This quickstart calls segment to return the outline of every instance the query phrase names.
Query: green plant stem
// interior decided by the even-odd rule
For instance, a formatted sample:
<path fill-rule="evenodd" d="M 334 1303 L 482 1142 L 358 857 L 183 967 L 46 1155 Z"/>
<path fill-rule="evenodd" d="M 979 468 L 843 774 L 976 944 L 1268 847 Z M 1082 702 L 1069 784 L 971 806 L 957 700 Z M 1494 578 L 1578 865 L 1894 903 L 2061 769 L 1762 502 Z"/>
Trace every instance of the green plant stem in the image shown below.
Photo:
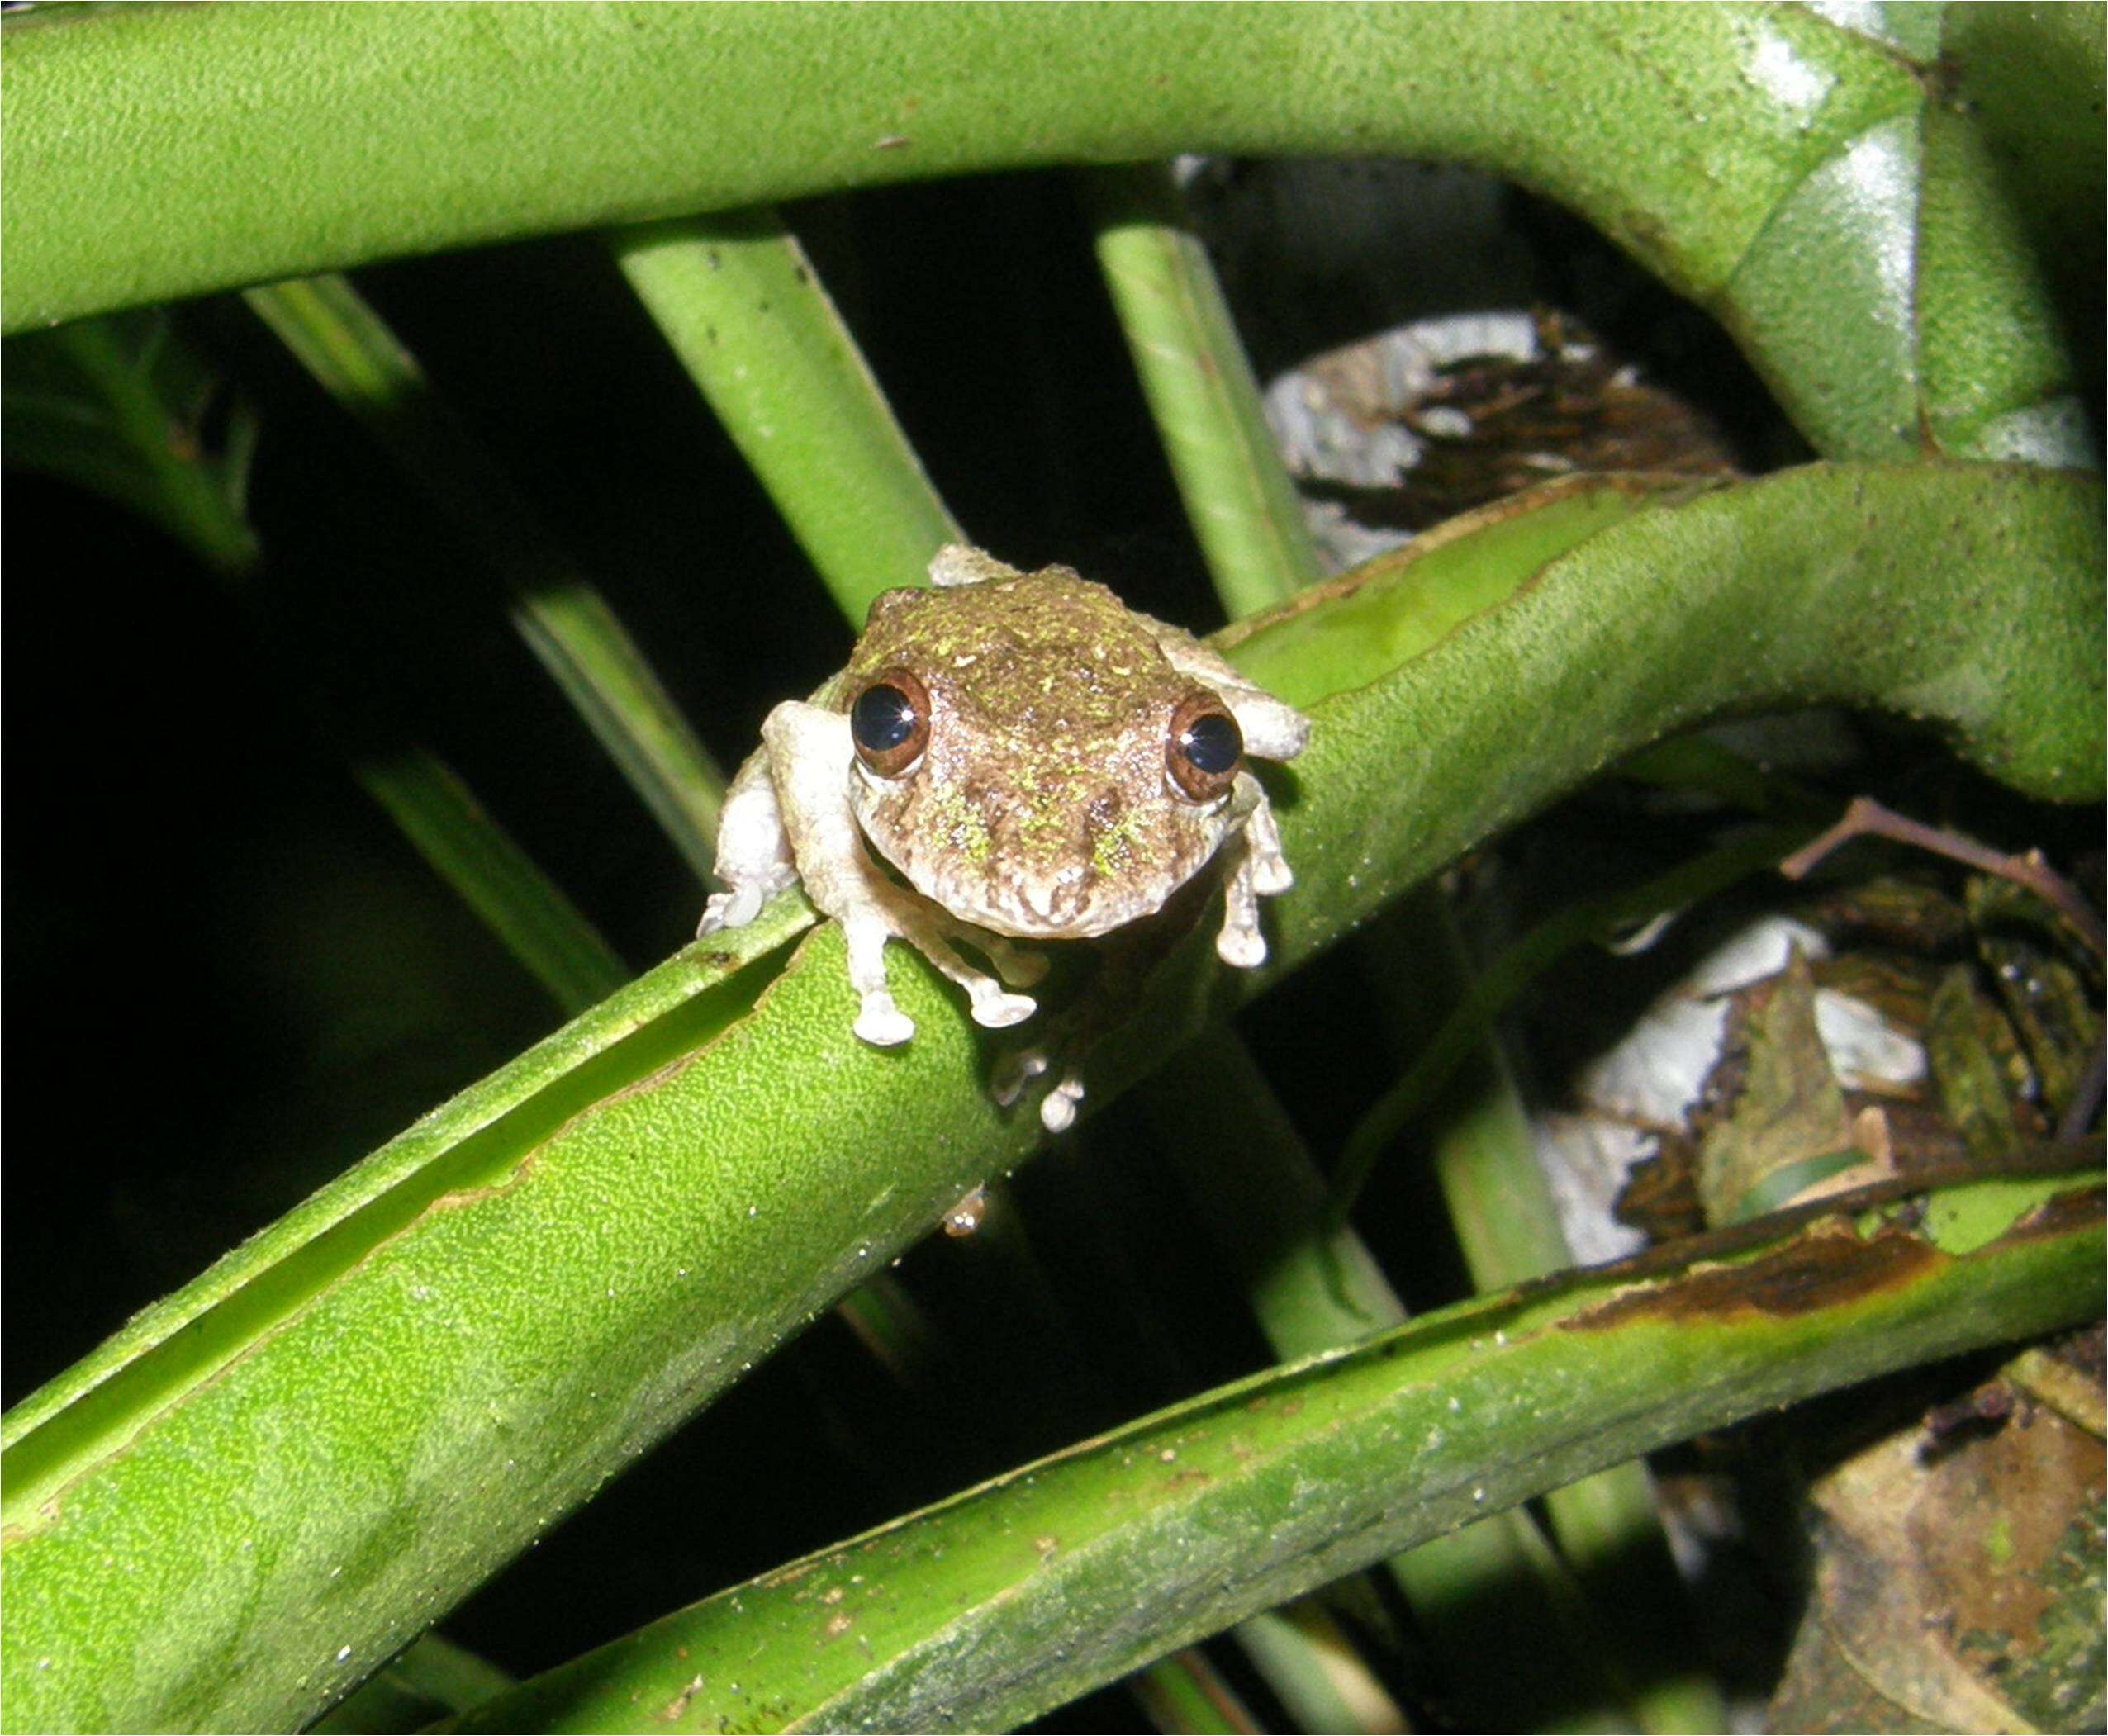
<path fill-rule="evenodd" d="M 1258 388 L 1204 248 L 1186 226 L 1182 202 L 1165 164 L 1093 170 L 1087 178 L 1099 265 L 1184 503 L 1225 610 L 1232 619 L 1270 606 L 1323 575 L 1318 551 L 1304 523 L 1297 492 L 1279 457 L 1264 417 Z"/>
<path fill-rule="evenodd" d="M 1318 1593 L 1251 1615 L 1237 1625 L 1239 1641 L 1288 1711 L 1290 1722 L 1297 1729 L 1312 1732 L 1401 1732 L 1410 1728 L 1405 1712 L 1374 1675 L 1350 1638 L 1324 1608 Z"/>
<path fill-rule="evenodd" d="M 763 209 L 616 230 L 608 238 L 624 274 L 755 472 L 852 626 L 860 624 L 874 596 L 890 587 L 923 583 L 929 558 L 942 543 L 965 540 L 899 426 L 876 381 L 802 249 L 774 211 Z"/>
<path fill-rule="evenodd" d="M 477 1708 L 454 1727 L 466 1729 L 647 1730 L 672 1681 L 700 1677 L 675 1724 L 682 1729 L 1010 1728 L 1245 1612 L 1450 1527 L 1678 1439 L 1911 1364 L 2090 1319 L 2102 1298 L 2101 1179 L 2091 1171 L 2030 1179 L 1976 1178 L 1917 1195 L 1893 1185 L 1754 1226 L 1740 1242 L 1697 1237 L 1678 1256 L 1588 1271 L 1442 1311 L 1343 1354 L 1269 1372 L 1152 1416 L 700 1603 Z M 1118 1619 L 1078 1623 L 1078 1610 L 1118 1611 Z M 1373 1513 L 1346 1494 L 1351 1487 L 1374 1496 Z"/>
<path fill-rule="evenodd" d="M 724 778 L 597 588 L 567 567 L 548 533 L 497 463 L 433 391 L 416 359 L 344 278 L 326 277 L 249 290 L 245 299 L 324 389 L 359 422 L 411 482 L 457 524 L 509 591 L 515 626 L 697 875 L 708 872 Z"/>
<path fill-rule="evenodd" d="M 1341 1349 L 1404 1324 L 1406 1310 L 1352 1228 L 1328 1221 L 1325 1182 L 1244 1044 L 1218 1027 L 1145 1083 L 1139 1093 L 1143 1112 L 1184 1186 L 1185 1199 L 1229 1262 L 1275 1355 L 1285 1362 Z M 1443 1700 L 1476 1728 L 1619 1728 L 1631 1724 L 1602 1663 L 1601 1639 L 1529 1513 L 1517 1508 L 1484 1518 L 1389 1559 L 1384 1565 L 1415 1615 Z M 1535 1665 L 1523 1670 L 1516 1654 L 1515 1637 L 1527 1634 Z M 1270 1653 L 1285 1636 L 1273 1634 L 1256 1644 Z M 1567 1697 L 1548 1705 L 1546 1691 Z"/>
<path fill-rule="evenodd" d="M 1240 1733 L 1257 1733 L 1262 1729 L 1229 1685 L 1199 1649 L 1189 1648 L 1141 1670 L 1129 1679 L 1132 1689 L 1157 1731 L 1173 1733 L 1221 1733 L 1221 1736 L 1240 1736 Z"/>

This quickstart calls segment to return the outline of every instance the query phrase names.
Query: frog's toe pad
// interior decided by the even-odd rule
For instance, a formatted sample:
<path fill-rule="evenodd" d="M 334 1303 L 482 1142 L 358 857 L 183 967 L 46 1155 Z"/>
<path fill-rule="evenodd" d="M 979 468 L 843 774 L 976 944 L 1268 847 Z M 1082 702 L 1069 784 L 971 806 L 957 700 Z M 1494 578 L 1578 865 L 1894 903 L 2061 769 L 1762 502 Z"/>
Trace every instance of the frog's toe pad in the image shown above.
<path fill-rule="evenodd" d="M 1242 969 L 1255 968 L 1264 963 L 1268 955 L 1268 949 L 1263 936 L 1256 927 L 1246 928 L 1226 926 L 1217 935 L 1216 950 L 1222 960 L 1231 966 Z"/>
<path fill-rule="evenodd" d="M 861 1040 L 877 1046 L 894 1046 L 910 1040 L 915 1030 L 913 1020 L 897 1008 L 889 992 L 881 989 L 865 994 L 853 1029 Z"/>
<path fill-rule="evenodd" d="M 1071 1070 L 1043 1098 L 1039 1107 L 1040 1119 L 1047 1133 L 1058 1135 L 1066 1131 L 1075 1122 L 1077 1107 L 1085 1097 L 1085 1088 L 1080 1078 Z"/>
<path fill-rule="evenodd" d="M 748 885 L 729 892 L 715 894 L 708 899 L 696 931 L 699 938 L 723 929 L 742 927 L 752 923 L 759 913 L 764 898 L 764 890 L 758 885 Z"/>
<path fill-rule="evenodd" d="M 1037 1010 L 1037 1003 L 1031 997 L 1007 993 L 992 984 L 972 994 L 971 1013 L 976 1022 L 988 1028 L 1004 1028 L 1027 1019 Z"/>
<path fill-rule="evenodd" d="M 1012 1053 L 1001 1060 L 990 1084 L 990 1094 L 999 1108 L 1008 1108 L 1016 1103 L 1027 1084 L 1047 1072 L 1052 1062 L 1044 1048 L 1035 1047 Z"/>
<path fill-rule="evenodd" d="M 1258 895 L 1267 897 L 1278 896 L 1289 890 L 1294 884 L 1294 875 L 1286 861 L 1278 854 L 1266 855 L 1256 854 L 1253 861 L 1253 889 Z"/>

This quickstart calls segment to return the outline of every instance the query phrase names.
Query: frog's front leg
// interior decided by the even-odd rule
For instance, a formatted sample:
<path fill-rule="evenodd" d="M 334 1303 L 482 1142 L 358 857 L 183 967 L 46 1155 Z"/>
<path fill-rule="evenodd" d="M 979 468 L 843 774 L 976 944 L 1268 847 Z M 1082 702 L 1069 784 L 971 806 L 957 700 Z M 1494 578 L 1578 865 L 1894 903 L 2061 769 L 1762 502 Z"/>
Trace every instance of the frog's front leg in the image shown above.
<path fill-rule="evenodd" d="M 1225 847 L 1233 856 L 1226 880 L 1224 918 L 1216 941 L 1217 954 L 1226 964 L 1246 970 L 1264 964 L 1269 951 L 1260 923 L 1257 899 L 1284 892 L 1293 884 L 1268 798 L 1260 790 L 1237 836 Z M 1240 773 L 1240 783 L 1250 779 L 1250 773 Z"/>
<path fill-rule="evenodd" d="M 973 1017 L 985 1027 L 1005 1027 L 1032 1015 L 1037 1003 L 966 964 L 945 938 L 945 929 L 958 926 L 919 894 L 890 881 L 870 854 L 851 804 L 848 788 L 855 757 L 847 716 L 806 702 L 794 701 L 778 705 L 764 722 L 762 734 L 790 851 L 811 902 L 841 924 L 847 951 L 849 980 L 861 998 L 854 1029 L 858 1037 L 879 1046 L 896 1045 L 913 1036 L 914 1022 L 897 1008 L 889 991 L 884 958 L 885 942 L 895 937 L 912 946 L 968 994 Z"/>

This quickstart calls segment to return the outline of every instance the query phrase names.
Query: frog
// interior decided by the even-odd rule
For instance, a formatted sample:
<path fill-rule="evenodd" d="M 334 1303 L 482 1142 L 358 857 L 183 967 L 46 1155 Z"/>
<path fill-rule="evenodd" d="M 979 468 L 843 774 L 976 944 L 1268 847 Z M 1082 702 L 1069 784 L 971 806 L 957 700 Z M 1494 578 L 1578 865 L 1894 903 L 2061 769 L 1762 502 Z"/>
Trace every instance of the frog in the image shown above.
<path fill-rule="evenodd" d="M 890 940 L 909 945 L 966 994 L 973 1020 L 995 1029 L 1030 1018 L 1047 956 L 1024 942 L 1093 939 L 1148 918 L 1220 856 L 1224 912 L 1214 948 L 1226 965 L 1250 970 L 1268 956 L 1257 902 L 1287 891 L 1293 882 L 1270 799 L 1248 761 L 1293 760 L 1308 742 L 1309 719 L 1246 677 L 1192 634 L 1129 608 L 1109 588 L 1058 564 L 1026 572 L 965 543 L 949 543 L 929 562 L 929 586 L 890 589 L 876 597 L 845 667 L 807 700 L 779 703 L 762 722 L 762 743 L 733 779 L 721 813 L 715 871 L 724 889 L 708 898 L 698 934 L 745 926 L 773 894 L 801 881 L 814 907 L 840 924 L 857 1006 L 853 1034 L 878 1048 L 908 1042 L 916 1027 L 890 994 L 884 948 Z M 1041 1119 L 1055 1131 L 1072 1122 L 1082 1084 L 1071 1071 L 1042 1100 Z M 1009 1070 L 1011 1090 L 1047 1069 L 1044 1056 L 1031 1054 Z M 994 975 L 967 961 L 961 945 L 987 959 Z"/>

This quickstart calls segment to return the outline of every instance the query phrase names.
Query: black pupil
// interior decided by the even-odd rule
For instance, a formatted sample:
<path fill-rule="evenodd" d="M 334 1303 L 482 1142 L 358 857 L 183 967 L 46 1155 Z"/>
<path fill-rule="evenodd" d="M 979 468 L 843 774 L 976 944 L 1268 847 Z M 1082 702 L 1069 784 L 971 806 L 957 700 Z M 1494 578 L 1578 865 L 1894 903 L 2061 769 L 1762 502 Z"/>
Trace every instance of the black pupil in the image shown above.
<path fill-rule="evenodd" d="M 912 735 L 917 724 L 915 713 L 909 698 L 899 688 L 881 682 L 868 688 L 857 699 L 851 713 L 852 735 L 857 745 L 870 753 L 882 754 L 899 747 Z"/>
<path fill-rule="evenodd" d="M 1224 714 L 1205 714 L 1189 723 L 1180 736 L 1180 747 L 1185 758 L 1197 770 L 1208 776 L 1219 776 L 1233 770 L 1242 752 L 1242 738 L 1234 720 Z"/>

